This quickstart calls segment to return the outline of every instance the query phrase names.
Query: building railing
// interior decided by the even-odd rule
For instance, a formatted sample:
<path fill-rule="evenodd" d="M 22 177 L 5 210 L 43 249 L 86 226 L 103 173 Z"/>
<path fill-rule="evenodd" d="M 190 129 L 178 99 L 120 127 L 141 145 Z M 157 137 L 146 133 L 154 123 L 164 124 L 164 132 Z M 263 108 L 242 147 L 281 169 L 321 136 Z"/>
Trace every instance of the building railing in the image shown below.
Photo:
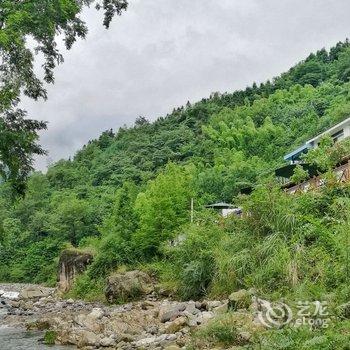
<path fill-rule="evenodd" d="M 300 184 L 295 185 L 290 187 L 285 187 L 285 192 L 292 194 L 299 192 L 306 192 L 310 190 L 315 189 L 322 187 L 326 185 L 326 181 L 322 175 L 318 175 Z M 335 174 L 337 183 L 346 183 L 350 182 L 350 159 L 346 163 L 335 168 L 333 171 Z"/>

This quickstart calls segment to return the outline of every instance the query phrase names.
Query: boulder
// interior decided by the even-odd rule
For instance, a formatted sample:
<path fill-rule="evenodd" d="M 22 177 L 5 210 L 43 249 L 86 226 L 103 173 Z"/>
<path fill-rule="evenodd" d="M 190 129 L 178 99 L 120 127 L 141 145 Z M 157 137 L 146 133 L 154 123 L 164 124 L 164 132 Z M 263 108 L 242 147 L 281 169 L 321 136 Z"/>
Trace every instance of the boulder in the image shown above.
<path fill-rule="evenodd" d="M 130 345 L 134 346 L 127 349 L 146 349 L 144 348 L 151 349 L 163 349 L 163 347 L 166 343 L 170 341 L 172 342 L 176 340 L 178 337 L 174 334 L 163 334 L 159 336 L 157 336 L 144 338 L 136 341 Z"/>
<path fill-rule="evenodd" d="M 180 316 L 182 312 L 186 310 L 186 304 L 184 303 L 180 303 L 173 305 L 167 304 L 169 303 L 164 303 L 160 308 L 158 318 L 159 316 L 160 321 L 163 323 L 174 320 L 179 316 Z"/>
<path fill-rule="evenodd" d="M 65 292 L 69 291 L 78 275 L 83 273 L 92 262 L 94 257 L 89 253 L 71 249 L 67 249 L 62 252 L 60 256 L 59 263 L 59 274 L 58 278 L 59 280 L 58 287 L 60 291 Z"/>
<path fill-rule="evenodd" d="M 96 334 L 90 331 L 84 330 L 80 330 L 76 332 L 76 345 L 80 348 L 82 348 L 88 346 L 99 347 L 100 345 L 100 337 Z"/>
<path fill-rule="evenodd" d="M 19 294 L 19 298 L 22 299 L 31 299 L 47 297 L 51 295 L 52 293 L 52 289 L 39 286 L 31 286 L 21 290 L 21 291 Z"/>
<path fill-rule="evenodd" d="M 214 313 L 209 311 L 203 311 L 197 318 L 197 324 L 205 324 L 209 322 L 209 321 L 215 317 Z"/>
<path fill-rule="evenodd" d="M 200 310 L 196 307 L 196 303 L 193 301 L 189 301 L 186 307 L 186 310 L 185 311 L 193 315 L 196 315 L 200 313 Z"/>
<path fill-rule="evenodd" d="M 155 337 L 144 338 L 139 340 L 135 342 L 134 343 L 134 344 L 137 348 L 142 347 L 148 346 L 153 344 L 157 342 L 157 337 L 153 336 Z"/>
<path fill-rule="evenodd" d="M 227 313 L 228 311 L 228 302 L 226 302 L 222 304 L 214 309 L 213 310 L 214 313 L 218 315 Z"/>
<path fill-rule="evenodd" d="M 102 330 L 102 323 L 98 321 L 104 316 L 104 314 L 103 310 L 99 308 L 95 308 L 88 314 L 80 314 L 76 316 L 74 320 L 77 325 L 83 328 L 96 333 L 100 333 Z"/>
<path fill-rule="evenodd" d="M 252 298 L 251 294 L 247 290 L 243 289 L 233 293 L 229 296 L 228 308 L 231 310 L 236 311 L 239 309 L 248 309 L 252 302 Z"/>
<path fill-rule="evenodd" d="M 130 300 L 134 300 L 148 294 L 152 293 L 154 290 L 154 286 L 152 278 L 147 274 L 138 270 L 122 273 L 115 273 L 108 277 L 107 282 L 107 286 L 105 292 L 106 299 L 111 303 L 120 302 L 124 302 Z"/>
<path fill-rule="evenodd" d="M 101 319 L 105 314 L 105 312 L 100 308 L 93 308 L 89 315 L 92 318 L 96 320 Z"/>
<path fill-rule="evenodd" d="M 116 343 L 115 339 L 111 337 L 106 337 L 102 339 L 101 338 L 100 345 L 103 347 L 114 347 Z"/>
<path fill-rule="evenodd" d="M 172 334 L 176 333 L 186 326 L 187 326 L 187 318 L 184 316 L 180 316 L 173 321 L 166 324 L 165 327 L 164 331 L 168 334 Z"/>
<path fill-rule="evenodd" d="M 167 346 L 163 349 L 166 350 L 180 350 L 180 347 L 176 345 L 169 345 L 171 346 Z"/>

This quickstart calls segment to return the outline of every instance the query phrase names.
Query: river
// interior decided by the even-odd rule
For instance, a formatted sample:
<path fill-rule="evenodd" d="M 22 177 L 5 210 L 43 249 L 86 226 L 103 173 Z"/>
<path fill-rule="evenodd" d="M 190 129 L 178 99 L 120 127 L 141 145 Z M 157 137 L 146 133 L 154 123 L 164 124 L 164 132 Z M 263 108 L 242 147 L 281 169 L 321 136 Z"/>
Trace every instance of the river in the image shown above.
<path fill-rule="evenodd" d="M 1 325 L 1 318 L 6 312 L 5 308 L 0 308 L 0 349 L 3 350 L 49 350 L 47 349 L 56 350 L 72 350 L 72 347 L 58 346 L 49 346 L 45 345 L 40 341 L 43 337 L 43 333 L 39 332 L 29 332 L 19 329 L 15 329 L 6 327 Z"/>

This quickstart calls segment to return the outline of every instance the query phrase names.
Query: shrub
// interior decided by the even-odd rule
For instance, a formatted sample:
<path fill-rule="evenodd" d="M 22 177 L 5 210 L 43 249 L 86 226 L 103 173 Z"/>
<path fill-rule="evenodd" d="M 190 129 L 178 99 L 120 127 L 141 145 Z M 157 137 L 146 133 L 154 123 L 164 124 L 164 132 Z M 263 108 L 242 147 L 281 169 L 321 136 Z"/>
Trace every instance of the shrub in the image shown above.
<path fill-rule="evenodd" d="M 173 268 L 172 278 L 176 280 L 179 294 L 183 299 L 197 299 L 206 294 L 212 281 L 216 269 L 213 251 L 214 246 L 219 242 L 223 232 L 221 228 L 217 225 L 211 224 L 203 226 L 190 225 L 185 228 L 184 233 L 185 240 L 176 247 L 171 247 L 166 250 L 167 256 Z"/>
<path fill-rule="evenodd" d="M 54 345 L 56 341 L 57 337 L 57 336 L 56 332 L 49 330 L 48 332 L 47 330 L 44 336 L 44 343 L 47 345 Z"/>
<path fill-rule="evenodd" d="M 95 278 L 93 279 L 86 273 L 78 277 L 74 283 L 73 288 L 64 296 L 67 298 L 74 298 L 83 299 L 87 301 L 100 301 L 105 302 L 104 288 L 105 290 L 105 282 L 103 278 Z"/>
<path fill-rule="evenodd" d="M 211 321 L 206 325 L 198 330 L 194 336 L 194 345 L 196 349 L 210 346 L 210 347 L 218 345 L 223 346 L 231 346 L 235 345 L 237 346 L 244 345 L 248 342 L 240 336 L 239 331 L 237 327 L 236 320 L 234 315 L 230 313 L 218 317 Z"/>
<path fill-rule="evenodd" d="M 308 179 L 309 178 L 309 174 L 307 170 L 304 170 L 302 166 L 298 164 L 294 170 L 292 177 L 290 179 L 292 182 L 298 184 Z"/>
<path fill-rule="evenodd" d="M 123 239 L 117 234 L 110 234 L 102 239 L 98 252 L 95 258 L 88 271 L 89 276 L 92 278 L 96 278 L 96 276 L 101 276 L 105 277 L 110 271 L 117 268 L 122 265 L 127 264 L 132 264 L 134 261 L 134 251 L 130 243 Z"/>

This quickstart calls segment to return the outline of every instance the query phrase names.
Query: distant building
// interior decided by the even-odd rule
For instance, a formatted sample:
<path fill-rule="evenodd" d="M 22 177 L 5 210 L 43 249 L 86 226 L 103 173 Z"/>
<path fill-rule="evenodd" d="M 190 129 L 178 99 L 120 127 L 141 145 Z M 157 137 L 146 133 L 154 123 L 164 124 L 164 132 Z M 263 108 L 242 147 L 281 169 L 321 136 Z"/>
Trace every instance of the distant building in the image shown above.
<path fill-rule="evenodd" d="M 301 157 L 302 155 L 307 153 L 311 149 L 317 148 L 323 136 L 330 135 L 335 143 L 349 137 L 350 137 L 350 118 L 348 118 L 306 142 L 304 145 L 291 152 L 283 158 L 290 163 L 275 170 L 275 174 L 285 190 L 290 193 L 293 193 L 299 190 L 307 191 L 310 187 L 318 187 L 323 185 L 324 181 L 320 176 L 320 171 L 315 165 L 303 163 Z M 334 171 L 340 182 L 348 181 L 350 176 L 348 158 L 345 158 Z M 301 184 L 295 184 L 290 180 L 298 164 L 309 174 L 309 179 Z"/>
<path fill-rule="evenodd" d="M 242 212 L 242 209 L 231 204 L 226 203 L 222 202 L 218 202 L 220 203 L 216 203 L 209 205 L 207 205 L 206 208 L 208 208 L 216 210 L 221 216 L 225 218 L 231 215 L 241 216 Z"/>
<path fill-rule="evenodd" d="M 334 142 L 336 142 L 346 138 L 350 136 L 350 118 L 347 119 L 327 130 L 321 134 L 308 141 L 302 146 L 291 152 L 284 157 L 284 159 L 292 164 L 300 162 L 301 155 L 307 153 L 310 149 L 317 148 L 323 136 L 329 135 L 333 138 Z"/>

